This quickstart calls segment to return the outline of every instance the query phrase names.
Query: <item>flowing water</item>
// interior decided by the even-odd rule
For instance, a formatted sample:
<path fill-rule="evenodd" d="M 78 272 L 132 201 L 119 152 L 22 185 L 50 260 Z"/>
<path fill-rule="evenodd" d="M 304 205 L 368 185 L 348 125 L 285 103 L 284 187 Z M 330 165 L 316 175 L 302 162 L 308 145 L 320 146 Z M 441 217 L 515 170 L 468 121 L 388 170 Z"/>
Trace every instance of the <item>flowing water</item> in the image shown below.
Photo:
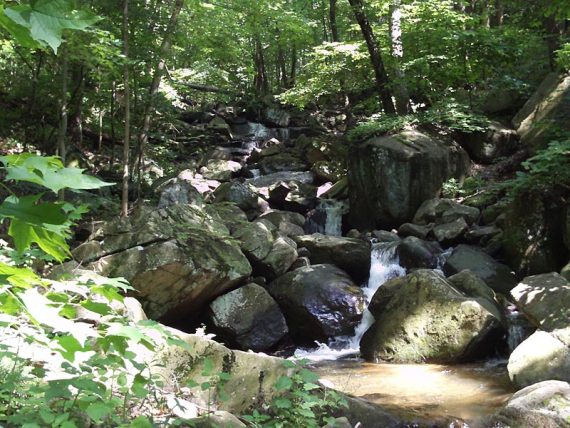
<path fill-rule="evenodd" d="M 349 207 L 347 202 L 333 199 L 321 199 L 313 214 L 309 217 L 306 228 L 307 228 L 306 232 L 310 234 L 317 233 L 333 236 L 342 236 L 342 216 L 348 213 Z"/>

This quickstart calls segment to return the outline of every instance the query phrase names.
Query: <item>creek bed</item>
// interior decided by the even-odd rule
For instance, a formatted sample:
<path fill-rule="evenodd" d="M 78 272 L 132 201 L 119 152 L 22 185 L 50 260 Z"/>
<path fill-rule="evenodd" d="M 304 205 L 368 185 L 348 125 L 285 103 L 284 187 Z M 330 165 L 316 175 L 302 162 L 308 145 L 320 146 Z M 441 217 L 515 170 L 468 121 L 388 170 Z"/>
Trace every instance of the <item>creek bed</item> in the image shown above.
<path fill-rule="evenodd" d="M 438 420 L 452 417 L 471 422 L 494 413 L 509 399 L 514 392 L 509 380 L 505 364 L 486 363 L 450 366 L 430 364 L 415 365 L 397 364 L 375 364 L 354 360 L 339 360 L 315 363 L 312 368 L 321 378 L 333 383 L 336 389 L 379 405 L 405 420 Z"/>

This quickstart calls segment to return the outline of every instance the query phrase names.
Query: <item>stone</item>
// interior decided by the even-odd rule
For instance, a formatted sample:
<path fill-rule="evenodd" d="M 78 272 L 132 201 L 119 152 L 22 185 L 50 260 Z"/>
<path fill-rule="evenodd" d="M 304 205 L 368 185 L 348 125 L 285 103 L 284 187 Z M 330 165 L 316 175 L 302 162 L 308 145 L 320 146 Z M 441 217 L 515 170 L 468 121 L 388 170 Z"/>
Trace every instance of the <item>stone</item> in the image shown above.
<path fill-rule="evenodd" d="M 376 230 L 372 232 L 372 236 L 377 239 L 381 242 L 396 242 L 401 240 L 401 239 L 396 233 L 388 231 L 382 230 Z"/>
<path fill-rule="evenodd" d="M 280 108 L 274 107 L 269 107 L 263 110 L 263 117 L 264 121 L 270 125 L 281 127 L 288 127 L 291 119 L 290 113 Z"/>
<path fill-rule="evenodd" d="M 346 169 L 340 162 L 330 161 L 326 161 L 325 160 L 314 163 L 310 170 L 315 174 L 316 178 L 322 182 L 330 182 L 335 183 L 339 181 L 346 176 Z"/>
<path fill-rule="evenodd" d="M 207 165 L 200 169 L 200 172 L 206 179 L 222 181 L 229 181 L 234 176 L 242 169 L 242 165 L 238 162 L 230 160 L 225 160 L 213 159 L 208 161 Z"/>
<path fill-rule="evenodd" d="M 457 141 L 467 152 L 473 161 L 483 164 L 490 164 L 496 161 L 500 157 L 504 157 L 512 155 L 520 146 L 520 139 L 518 134 L 515 130 L 504 125 L 498 122 L 491 122 L 484 131 L 480 131 L 468 133 L 457 133 Z"/>
<path fill-rule="evenodd" d="M 398 230 L 398 236 L 404 237 L 413 236 L 425 240 L 428 236 L 431 231 L 434 228 L 430 226 L 418 225 L 411 223 L 403 223 Z"/>
<path fill-rule="evenodd" d="M 245 212 L 232 202 L 219 202 L 217 203 L 209 203 L 204 208 L 204 212 L 223 224 L 225 225 L 231 234 L 235 233 L 235 230 L 243 225 L 243 224 L 248 222 L 248 218 Z"/>
<path fill-rule="evenodd" d="M 297 269 L 282 276 L 268 285 L 268 291 L 280 306 L 287 320 L 292 335 L 302 342 L 308 344 L 316 340 L 323 341 L 336 336 L 352 334 L 356 325 L 360 322 L 365 306 L 365 301 L 362 289 L 354 284 L 348 274 L 334 265 L 326 264 L 320 264 Z"/>
<path fill-rule="evenodd" d="M 570 281 L 570 261 L 569 263 L 565 265 L 562 269 L 560 273 L 567 281 Z"/>
<path fill-rule="evenodd" d="M 190 183 L 187 181 L 175 178 L 165 182 L 156 188 L 156 192 L 160 194 L 160 197 L 158 205 L 159 208 L 164 208 L 173 205 L 180 204 L 185 205 L 187 204 L 199 207 L 203 207 L 205 203 L 201 193 Z"/>
<path fill-rule="evenodd" d="M 264 175 L 246 180 L 246 183 L 251 186 L 258 189 L 265 189 L 284 181 L 294 181 L 306 184 L 312 184 L 316 181 L 313 173 L 309 171 L 285 171 Z"/>
<path fill-rule="evenodd" d="M 298 258 L 293 264 L 290 268 L 291 271 L 301 268 L 307 267 L 311 265 L 310 259 L 307 257 L 298 257 Z"/>
<path fill-rule="evenodd" d="M 503 251 L 506 262 L 515 269 L 518 275 L 523 276 L 558 271 L 568 260 L 570 253 L 564 244 L 564 237 L 563 230 L 565 203 L 553 201 L 543 192 L 528 190 L 516 194 L 512 202 L 506 211 L 507 216 L 503 228 L 504 232 L 503 239 Z"/>
<path fill-rule="evenodd" d="M 140 299 L 149 318 L 169 321 L 187 319 L 202 306 L 224 292 L 237 286 L 251 274 L 251 266 L 235 241 L 231 240 L 228 229 L 220 222 L 193 206 L 176 205 L 163 209 L 153 210 L 146 208 L 140 209 L 127 219 L 118 219 L 107 223 L 92 235 L 87 243 L 80 246 L 74 251 L 74 256 L 87 269 L 108 277 L 125 277 L 136 290 L 136 297 Z"/>
<path fill-rule="evenodd" d="M 280 234 L 288 237 L 292 237 L 305 234 L 303 227 L 305 220 L 304 216 L 298 213 L 276 210 L 271 210 L 263 214 L 255 221 L 265 220 L 271 222 L 277 229 Z"/>
<path fill-rule="evenodd" d="M 257 195 L 254 191 L 245 184 L 234 181 L 225 183 L 219 186 L 213 194 L 213 198 L 214 202 L 233 202 L 246 213 L 249 219 L 253 219 L 269 209 L 268 203 Z"/>
<path fill-rule="evenodd" d="M 323 198 L 336 199 L 340 200 L 341 199 L 345 199 L 349 197 L 349 186 L 347 177 L 343 177 L 329 188 L 328 190 L 320 195 Z"/>
<path fill-rule="evenodd" d="M 348 419 L 349 418 L 343 417 L 339 417 L 341 418 L 337 418 L 330 422 L 326 424 L 323 428 L 353 428 L 353 426 Z"/>
<path fill-rule="evenodd" d="M 303 247 L 309 249 L 311 263 L 316 264 L 334 264 L 346 272 L 359 283 L 365 282 L 368 278 L 370 269 L 371 247 L 369 242 L 359 239 L 331 236 L 319 234 L 297 236 L 293 238 L 299 247 Z"/>
<path fill-rule="evenodd" d="M 434 223 L 440 224 L 447 223 L 457 220 L 458 218 L 462 218 L 470 225 L 478 220 L 480 213 L 478 208 L 466 205 L 462 205 L 451 199 L 445 199 L 435 198 L 426 201 L 420 206 L 414 216 L 413 223 L 423 225 Z"/>
<path fill-rule="evenodd" d="M 348 170 L 351 210 L 349 217 L 351 225 L 360 230 L 371 230 L 378 227 L 387 228 L 399 227 L 403 223 L 410 221 L 422 203 L 438 195 L 444 182 L 453 177 L 461 180 L 468 170 L 469 160 L 467 153 L 454 142 L 446 142 L 416 130 L 406 130 L 397 134 L 374 138 L 352 147 L 348 156 Z"/>
<path fill-rule="evenodd" d="M 473 226 L 465 235 L 465 240 L 470 244 L 480 245 L 483 246 L 488 244 L 493 238 L 502 233 L 501 229 L 495 226 L 491 225 L 492 226 L 485 226 L 481 227 L 477 226 Z"/>
<path fill-rule="evenodd" d="M 454 245 L 461 241 L 462 238 L 469 228 L 469 227 L 465 220 L 461 217 L 453 221 L 435 226 L 433 230 L 434 235 L 437 241 L 443 245 L 449 246 Z"/>
<path fill-rule="evenodd" d="M 363 337 L 360 345 L 362 356 L 368 361 L 378 362 L 383 361 L 397 363 L 451 363 L 472 360 L 492 353 L 494 344 L 502 335 L 500 312 L 490 312 L 479 299 L 467 297 L 459 292 L 440 274 L 432 270 L 418 270 L 403 277 L 390 280 L 382 285 L 375 294 L 368 308 L 376 320 Z"/>
<path fill-rule="evenodd" d="M 293 154 L 286 152 L 280 152 L 280 153 L 270 156 L 263 157 L 257 164 L 263 175 L 264 175 L 282 172 L 307 171 L 309 167 L 306 162 L 305 162 Z"/>
<path fill-rule="evenodd" d="M 570 282 L 557 273 L 549 273 L 525 277 L 510 293 L 514 302 L 518 308 L 522 311 L 533 324 L 542 330 L 549 331 L 570 326 Z"/>
<path fill-rule="evenodd" d="M 446 275 L 453 275 L 466 269 L 470 270 L 487 284 L 491 288 L 496 292 L 506 295 L 517 284 L 515 276 L 509 267 L 496 261 L 490 256 L 478 248 L 462 244 L 455 248 L 443 267 L 443 270 Z"/>
<path fill-rule="evenodd" d="M 431 241 L 425 241 L 415 237 L 410 236 L 400 241 L 395 249 L 401 266 L 407 269 L 427 268 L 434 269 L 439 267 L 441 256 L 443 252 L 442 248 L 438 243 Z"/>
<path fill-rule="evenodd" d="M 538 330 L 519 345 L 512 353 L 509 358 L 508 367 L 509 377 L 514 384 L 521 388 L 539 382 L 547 380 L 558 380 L 570 382 L 570 326 L 563 329 L 549 332 Z"/>
<path fill-rule="evenodd" d="M 209 319 L 223 338 L 236 345 L 243 350 L 252 350 L 256 352 L 271 350 L 288 332 L 286 321 L 279 307 L 275 301 L 264 288 L 256 284 L 247 284 L 214 300 L 209 306 Z"/>
<path fill-rule="evenodd" d="M 217 411 L 207 415 L 197 418 L 192 418 L 185 421 L 185 425 L 195 428 L 246 428 L 247 426 L 242 422 L 234 415 L 228 412 L 224 411 Z"/>
<path fill-rule="evenodd" d="M 570 428 L 570 383 L 554 380 L 548 380 L 527 387 L 515 393 L 503 408 L 490 418 L 486 425 L 490 427 L 535 428 Z"/>
<path fill-rule="evenodd" d="M 288 211 L 292 211 L 300 213 L 305 213 L 316 206 L 317 201 L 316 196 L 317 189 L 314 186 L 293 181 L 288 182 L 281 182 L 269 188 L 269 200 L 272 206 Z"/>
<path fill-rule="evenodd" d="M 548 142 L 552 140 L 553 134 L 549 130 L 557 132 L 570 132 L 570 126 L 568 119 L 570 112 L 570 74 L 563 74 L 551 73 L 544 80 L 531 97 L 513 119 L 513 124 L 521 138 L 521 144 L 535 149 L 544 148 Z"/>
<path fill-rule="evenodd" d="M 366 428 L 370 427 L 387 428 L 400 428 L 404 426 L 403 422 L 381 407 L 364 399 L 347 395 L 342 397 L 346 400 L 348 407 L 342 410 L 342 414 L 347 417 L 353 427 L 361 427 Z"/>
<path fill-rule="evenodd" d="M 480 304 L 492 313 L 497 313 L 501 314 L 501 323 L 506 324 L 506 320 L 503 316 L 503 307 L 498 301 L 495 292 L 482 280 L 472 272 L 468 270 L 464 270 L 447 278 L 454 288 L 468 297 L 478 299 Z"/>

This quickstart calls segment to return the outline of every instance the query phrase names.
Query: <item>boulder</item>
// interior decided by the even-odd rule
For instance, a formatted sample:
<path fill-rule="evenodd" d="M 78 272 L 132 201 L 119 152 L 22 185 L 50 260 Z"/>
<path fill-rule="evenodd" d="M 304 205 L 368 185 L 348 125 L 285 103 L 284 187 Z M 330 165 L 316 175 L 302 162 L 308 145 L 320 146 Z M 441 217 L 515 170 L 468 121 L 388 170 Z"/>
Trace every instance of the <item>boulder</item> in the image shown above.
<path fill-rule="evenodd" d="M 490 256 L 478 248 L 462 244 L 455 248 L 443 267 L 443 270 L 446 275 L 453 275 L 466 269 L 470 270 L 487 284 L 491 288 L 496 292 L 506 294 L 516 286 L 516 279 L 509 267 L 496 261 Z"/>
<path fill-rule="evenodd" d="M 396 233 L 388 231 L 382 230 L 376 230 L 372 232 L 372 236 L 378 240 L 380 242 L 397 242 L 401 240 L 401 239 Z"/>
<path fill-rule="evenodd" d="M 438 268 L 441 262 L 441 258 L 443 251 L 441 247 L 438 243 L 431 241 L 425 241 L 415 237 L 411 236 L 400 241 L 395 249 L 401 266 L 407 269 L 427 268 L 432 269 Z"/>
<path fill-rule="evenodd" d="M 159 208 L 165 208 L 169 206 L 179 204 L 184 205 L 188 204 L 200 207 L 204 207 L 204 199 L 201 193 L 189 182 L 178 178 L 174 178 L 165 182 L 156 188 L 156 192 L 160 194 L 160 197 L 158 205 Z"/>
<path fill-rule="evenodd" d="M 291 216 L 294 215 L 299 216 L 304 223 L 304 218 L 301 214 L 285 211 L 273 210 L 270 212 L 262 215 L 255 221 L 269 221 L 277 230 L 282 236 L 292 237 L 305 234 L 301 223 L 299 226 L 299 218 Z M 270 214 L 269 216 L 265 214 Z"/>
<path fill-rule="evenodd" d="M 474 223 L 478 220 L 480 213 L 478 208 L 465 205 L 462 205 L 451 199 L 445 199 L 435 198 L 426 201 L 420 206 L 414 216 L 413 223 L 423 225 L 434 223 L 441 224 L 451 222 L 456 220 L 462 218 L 470 225 Z"/>
<path fill-rule="evenodd" d="M 421 239 L 425 240 L 428 236 L 431 231 L 432 231 L 433 227 L 429 225 L 418 225 L 411 223 L 403 223 L 398 230 L 398 235 L 405 237 L 412 236 Z"/>
<path fill-rule="evenodd" d="M 164 320 L 186 320 L 205 304 L 226 291 L 238 285 L 251 274 L 251 266 L 235 241 L 231 240 L 228 229 L 221 223 L 194 207 L 187 205 L 175 205 L 164 209 L 154 210 L 143 208 L 127 219 L 118 219 L 105 224 L 90 237 L 89 241 L 74 250 L 74 257 L 88 269 L 108 277 L 125 277 L 136 290 L 136 297 L 140 299 L 149 318 Z"/>
<path fill-rule="evenodd" d="M 543 148 L 554 137 L 553 132 L 570 132 L 570 124 L 568 120 L 570 113 L 570 74 L 563 74 L 551 73 L 544 80 L 532 96 L 513 119 L 513 124 L 521 138 L 521 143 L 534 149 Z"/>
<path fill-rule="evenodd" d="M 219 186 L 213 194 L 213 198 L 214 202 L 233 202 L 246 213 L 249 219 L 253 219 L 269 209 L 269 204 L 255 193 L 251 188 L 244 184 L 239 182 L 234 181 L 225 183 Z"/>
<path fill-rule="evenodd" d="M 538 330 L 525 340 L 511 353 L 507 367 L 511 381 L 519 387 L 525 387 L 532 384 L 546 380 L 558 380 L 570 382 L 570 326 L 564 329 L 556 330 L 549 332 Z"/>
<path fill-rule="evenodd" d="M 229 181 L 234 176 L 242 169 L 242 165 L 240 163 L 230 160 L 213 159 L 208 161 L 207 165 L 200 169 L 200 173 L 207 179 L 222 181 Z"/>
<path fill-rule="evenodd" d="M 483 246 L 487 245 L 494 238 L 498 235 L 502 234 L 502 230 L 494 225 L 489 226 L 473 226 L 465 235 L 465 239 L 469 244 L 473 244 Z"/>
<path fill-rule="evenodd" d="M 527 190 L 518 193 L 506 211 L 503 240 L 503 249 L 505 260 L 520 276 L 537 274 L 547 272 L 558 271 L 568 260 L 570 253 L 564 244 L 564 235 L 563 231 L 565 203 L 550 200 L 548 195 L 540 191 Z"/>
<path fill-rule="evenodd" d="M 488 125 L 487 130 L 468 133 L 460 133 L 457 136 L 457 141 L 467 152 L 473 161 L 484 164 L 490 164 L 496 161 L 500 157 L 504 157 L 512 155 L 520 146 L 519 136 L 515 130 L 505 126 L 498 122 L 493 122 Z"/>
<path fill-rule="evenodd" d="M 212 324 L 224 339 L 244 350 L 252 350 L 256 352 L 267 351 L 276 345 L 288 332 L 286 321 L 279 307 L 275 301 L 264 288 L 256 284 L 247 284 L 214 300 L 209 306 L 209 318 Z"/>
<path fill-rule="evenodd" d="M 453 177 L 462 179 L 468 170 L 469 160 L 467 153 L 454 142 L 446 142 L 415 130 L 406 130 L 394 135 L 373 138 L 351 148 L 348 157 L 348 173 L 350 192 L 351 211 L 349 217 L 351 224 L 359 230 L 370 230 L 380 226 L 384 228 L 393 228 L 411 220 L 417 210 L 424 201 L 436 197 L 439 193 L 444 182 Z"/>
<path fill-rule="evenodd" d="M 365 301 L 362 289 L 354 284 L 347 273 L 335 266 L 327 264 L 320 264 L 300 268 L 286 274 L 269 284 L 268 290 L 278 303 L 285 315 L 291 332 L 297 339 L 305 343 L 309 343 L 316 340 L 323 341 L 336 336 L 352 334 L 355 327 L 359 322 L 365 308 Z"/>
<path fill-rule="evenodd" d="M 375 294 L 369 307 L 375 319 L 374 323 L 361 339 L 361 354 L 368 361 L 385 361 L 397 363 L 420 363 L 424 362 L 447 363 L 466 361 L 491 353 L 493 344 L 501 335 L 501 312 L 489 311 L 480 299 L 468 297 L 457 291 L 448 281 L 435 271 L 429 270 L 418 270 L 406 276 L 390 280 L 382 285 Z"/>
<path fill-rule="evenodd" d="M 570 262 L 564 266 L 560 272 L 561 276 L 562 276 L 568 281 L 570 281 Z"/>
<path fill-rule="evenodd" d="M 549 380 L 529 386 L 515 393 L 503 408 L 490 418 L 486 425 L 490 427 L 535 428 L 570 428 L 570 383 L 553 380 Z"/>
<path fill-rule="evenodd" d="M 305 213 L 316 206 L 316 196 L 317 190 L 314 186 L 294 181 L 290 181 L 288 182 L 281 182 L 269 188 L 269 200 L 272 206 L 281 209 L 301 213 Z"/>
<path fill-rule="evenodd" d="M 235 233 L 235 230 L 243 225 L 243 224 L 248 222 L 248 218 L 245 212 L 232 202 L 221 202 L 217 203 L 213 203 L 207 204 L 204 208 L 204 212 L 223 224 L 225 225 L 231 234 Z"/>
<path fill-rule="evenodd" d="M 468 270 L 464 270 L 460 272 L 447 278 L 447 279 L 454 287 L 456 289 L 468 297 L 477 299 L 481 304 L 492 313 L 497 313 L 501 314 L 501 321 L 506 325 L 506 320 L 503 316 L 503 307 L 498 301 L 495 292 L 482 280 L 472 272 Z"/>
<path fill-rule="evenodd" d="M 257 164 L 263 175 L 264 175 L 282 172 L 303 171 L 307 171 L 309 167 L 306 162 L 305 162 L 298 157 L 291 153 L 286 152 L 282 152 L 271 156 L 265 156 Z"/>
<path fill-rule="evenodd" d="M 465 220 L 461 216 L 455 220 L 448 223 L 441 224 L 434 227 L 433 232 L 435 237 L 437 241 L 443 245 L 448 246 L 454 245 L 461 241 L 462 238 L 469 228 L 469 227 Z"/>
<path fill-rule="evenodd" d="M 293 238 L 299 247 L 303 247 L 309 250 L 310 254 L 310 259 L 313 264 L 334 264 L 346 272 L 359 283 L 367 281 L 370 270 L 371 256 L 371 246 L 369 242 L 359 239 L 331 236 L 319 234 L 307 235 L 297 236 Z"/>
<path fill-rule="evenodd" d="M 280 127 L 288 127 L 291 119 L 291 115 L 286 111 L 282 109 L 275 107 L 269 107 L 264 109 L 262 115 L 265 122 L 270 125 Z"/>
<path fill-rule="evenodd" d="M 550 273 L 526 277 L 511 291 L 511 295 L 515 304 L 527 317 L 535 326 L 545 331 L 549 331 L 570 326 L 570 283 L 563 277 L 557 273 Z"/>
<path fill-rule="evenodd" d="M 234 415 L 228 412 L 224 411 L 217 411 L 210 414 L 205 415 L 198 418 L 192 418 L 185 421 L 185 425 L 187 425 L 193 428 L 218 428 L 222 427 L 227 428 L 246 428 L 246 425 L 242 422 Z"/>

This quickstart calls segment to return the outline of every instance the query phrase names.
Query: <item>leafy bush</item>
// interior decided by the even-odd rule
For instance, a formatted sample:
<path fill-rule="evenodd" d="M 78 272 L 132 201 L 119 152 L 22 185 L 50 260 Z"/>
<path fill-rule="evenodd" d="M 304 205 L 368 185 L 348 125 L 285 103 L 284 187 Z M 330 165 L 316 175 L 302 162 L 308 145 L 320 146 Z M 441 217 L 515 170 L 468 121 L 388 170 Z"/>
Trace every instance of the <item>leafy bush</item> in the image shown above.
<path fill-rule="evenodd" d="M 558 64 L 563 70 L 568 71 L 570 70 L 570 43 L 565 43 L 561 49 L 557 51 L 557 60 Z"/>
<path fill-rule="evenodd" d="M 295 363 L 288 360 L 283 363 L 289 368 L 294 369 L 294 373 L 289 377 L 283 376 L 279 378 L 275 386 L 282 395 L 274 398 L 266 412 L 255 409 L 251 415 L 243 416 L 253 427 L 260 428 L 304 427 L 311 428 L 320 427 L 334 419 L 331 415 L 341 407 L 347 407 L 347 403 L 337 392 L 324 389 L 317 384 L 318 378 L 316 374 L 304 367 L 304 362 Z"/>

